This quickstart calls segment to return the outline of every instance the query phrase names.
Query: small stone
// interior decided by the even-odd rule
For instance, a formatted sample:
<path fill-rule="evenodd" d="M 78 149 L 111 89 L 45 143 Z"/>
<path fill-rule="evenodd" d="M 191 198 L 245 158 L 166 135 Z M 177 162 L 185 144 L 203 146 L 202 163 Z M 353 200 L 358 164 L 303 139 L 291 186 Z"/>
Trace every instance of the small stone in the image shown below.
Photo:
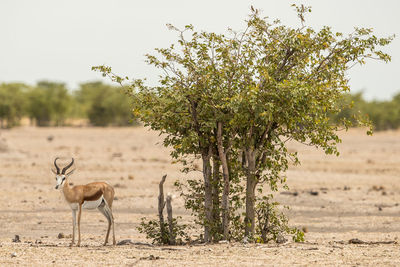
<path fill-rule="evenodd" d="M 127 186 L 119 183 L 115 183 L 117 184 L 114 184 L 114 188 L 127 188 Z"/>
<path fill-rule="evenodd" d="M 351 239 L 347 242 L 350 244 L 365 244 L 365 242 L 357 238 L 352 238 L 354 239 Z"/>
<path fill-rule="evenodd" d="M 152 255 L 150 255 L 147 257 L 142 257 L 139 259 L 144 260 L 156 260 L 161 258 L 159 256 L 155 256 L 151 254 Z"/>
<path fill-rule="evenodd" d="M 218 244 L 227 244 L 230 242 L 226 240 L 222 240 L 218 242 L 220 243 Z"/>
<path fill-rule="evenodd" d="M 57 239 L 61 239 L 66 237 L 65 236 L 63 233 L 59 233 L 57 237 L 59 238 Z"/>
<path fill-rule="evenodd" d="M 127 239 L 125 240 L 119 241 L 117 244 L 117 246 L 124 245 L 129 245 L 134 243 L 129 239 Z"/>
<path fill-rule="evenodd" d="M 15 238 L 11 240 L 13 241 L 11 242 L 17 243 L 21 242 L 20 237 L 19 235 L 15 235 Z"/>
<path fill-rule="evenodd" d="M 287 239 L 282 235 L 278 235 L 276 241 L 276 243 L 281 244 L 287 242 Z"/>
<path fill-rule="evenodd" d="M 134 180 L 134 176 L 132 175 L 128 175 L 128 179 L 130 180 Z"/>
<path fill-rule="evenodd" d="M 16 252 L 12 252 L 14 253 L 11 253 L 11 258 L 17 257 L 17 253 Z"/>

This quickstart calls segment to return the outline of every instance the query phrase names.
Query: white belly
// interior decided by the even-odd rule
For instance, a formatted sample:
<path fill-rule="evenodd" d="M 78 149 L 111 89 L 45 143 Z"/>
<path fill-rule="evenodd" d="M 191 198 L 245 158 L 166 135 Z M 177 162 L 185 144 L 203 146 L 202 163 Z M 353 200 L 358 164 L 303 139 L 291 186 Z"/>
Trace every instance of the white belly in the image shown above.
<path fill-rule="evenodd" d="M 104 197 L 100 197 L 98 200 L 92 201 L 85 201 L 82 206 L 83 209 L 95 209 L 99 207 L 102 202 L 103 198 Z"/>
<path fill-rule="evenodd" d="M 84 201 L 83 205 L 82 206 L 83 209 L 95 209 L 99 207 L 103 200 L 103 196 L 98 199 L 99 200 L 89 201 Z M 72 209 L 77 210 L 78 208 L 78 203 L 70 203 L 71 210 Z"/>

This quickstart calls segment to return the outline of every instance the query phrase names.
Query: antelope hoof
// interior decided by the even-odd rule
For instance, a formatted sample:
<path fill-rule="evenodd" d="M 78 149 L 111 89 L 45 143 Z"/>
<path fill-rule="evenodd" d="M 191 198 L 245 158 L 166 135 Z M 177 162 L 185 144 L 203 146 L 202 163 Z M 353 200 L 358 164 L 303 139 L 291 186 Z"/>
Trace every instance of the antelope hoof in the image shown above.
<path fill-rule="evenodd" d="M 105 246 L 107 245 L 107 242 L 106 242 L 102 245 Z"/>

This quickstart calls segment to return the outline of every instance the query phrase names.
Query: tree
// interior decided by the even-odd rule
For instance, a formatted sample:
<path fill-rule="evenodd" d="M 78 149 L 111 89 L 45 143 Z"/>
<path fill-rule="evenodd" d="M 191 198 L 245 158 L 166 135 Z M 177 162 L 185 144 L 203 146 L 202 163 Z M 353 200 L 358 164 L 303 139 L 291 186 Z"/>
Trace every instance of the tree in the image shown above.
<path fill-rule="evenodd" d="M 28 114 L 31 119 L 35 119 L 38 126 L 49 126 L 53 122 L 57 127 L 64 124 L 70 109 L 71 98 L 66 87 L 64 83 L 60 83 L 44 81 L 40 81 L 42 82 L 38 82 L 37 86 L 30 90 L 28 94 L 29 101 L 28 108 Z"/>
<path fill-rule="evenodd" d="M 5 127 L 10 128 L 17 125 L 24 114 L 26 107 L 26 103 L 25 94 L 28 88 L 26 85 L 19 83 L 4 83 L 0 85 L 0 127 L 3 128 Z"/>
<path fill-rule="evenodd" d="M 217 240 L 219 233 L 226 239 L 230 239 L 234 230 L 230 220 L 235 219 L 234 226 L 244 230 L 244 235 L 254 239 L 256 220 L 257 207 L 269 212 L 272 194 L 267 198 L 263 195 L 262 186 L 267 182 L 271 192 L 277 191 L 280 184 L 285 184 L 284 174 L 290 160 L 299 164 L 297 154 L 288 152 L 287 142 L 291 140 L 324 149 L 325 153 L 339 155 L 337 144 L 341 141 L 336 132 L 353 124 L 345 118 L 335 122 L 330 119 L 332 114 L 337 114 L 345 106 L 343 100 L 349 89 L 346 73 L 354 64 L 364 64 L 366 59 L 390 60 L 390 56 L 378 49 L 389 44 L 393 37 L 379 39 L 373 35 L 371 29 L 355 28 L 354 32 L 346 36 L 341 33 L 333 33 L 329 26 L 317 31 L 304 25 L 304 16 L 311 9 L 303 6 L 295 7 L 302 24 L 300 28 L 292 28 L 281 25 L 279 21 L 269 22 L 268 18 L 262 18 L 257 10 L 253 9 L 244 32 L 232 32 L 228 35 L 194 31 L 194 27 L 188 24 L 183 31 L 169 24 L 169 28 L 178 32 L 178 44 L 164 49 L 156 49 L 160 56 L 147 55 L 147 62 L 162 70 L 159 86 L 146 86 L 143 80 L 134 79 L 128 89 L 132 97 L 134 112 L 146 126 L 165 134 L 164 145 L 173 147 L 172 156 L 188 166 L 191 162 L 187 155 L 201 156 L 203 166 L 203 183 L 190 182 L 192 196 L 202 191 L 204 203 L 202 211 L 199 207 L 199 203 L 190 198 L 188 207 L 197 212 L 200 222 L 204 227 L 204 241 Z M 241 180 L 246 182 L 244 223 L 232 207 L 239 208 L 243 198 L 234 196 L 234 188 L 240 185 Z M 121 85 L 126 79 L 114 74 L 110 67 L 99 66 L 92 69 L 99 71 Z M 222 228 L 215 228 L 216 222 L 219 208 L 221 210 Z M 222 165 L 223 183 L 216 182 Z M 369 124 L 359 116 L 354 123 Z M 222 190 L 222 202 L 217 198 Z M 286 220 L 274 220 L 280 224 Z"/>
<path fill-rule="evenodd" d="M 121 91 L 121 89 L 114 86 L 107 85 L 100 82 L 90 82 L 81 84 L 79 89 L 75 93 L 75 97 L 81 109 L 81 113 L 86 115 L 89 119 L 90 123 L 95 126 L 105 126 L 109 125 L 120 126 L 127 126 L 133 118 L 130 106 L 130 101 Z"/>
<path fill-rule="evenodd" d="M 370 119 L 373 125 L 374 129 L 378 131 L 382 130 L 397 129 L 400 125 L 400 95 L 398 94 L 394 96 L 391 100 L 384 101 L 374 100 L 370 101 L 366 101 L 363 97 L 362 92 L 357 93 L 353 94 L 347 94 L 343 101 L 349 106 L 343 109 L 336 115 L 332 115 L 332 119 L 336 121 L 345 118 L 354 122 L 356 117 L 359 113 L 363 114 Z"/>

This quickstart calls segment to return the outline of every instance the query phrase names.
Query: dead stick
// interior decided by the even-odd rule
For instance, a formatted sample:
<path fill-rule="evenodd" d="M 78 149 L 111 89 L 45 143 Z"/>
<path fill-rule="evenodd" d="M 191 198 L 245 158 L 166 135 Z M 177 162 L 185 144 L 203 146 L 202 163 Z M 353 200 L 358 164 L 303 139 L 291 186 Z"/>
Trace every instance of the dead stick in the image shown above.
<path fill-rule="evenodd" d="M 168 216 L 169 234 L 169 244 L 171 245 L 175 245 L 175 237 L 173 221 L 172 212 L 172 205 L 171 203 L 172 199 L 171 195 L 168 195 L 166 199 L 167 212 Z"/>
<path fill-rule="evenodd" d="M 161 238 L 164 244 L 168 242 L 168 240 L 164 240 L 165 237 L 167 236 L 165 232 L 164 222 L 163 211 L 165 204 L 164 198 L 163 185 L 166 179 L 167 175 L 164 175 L 161 180 L 159 184 L 159 188 L 158 205 L 159 218 L 160 224 Z"/>

